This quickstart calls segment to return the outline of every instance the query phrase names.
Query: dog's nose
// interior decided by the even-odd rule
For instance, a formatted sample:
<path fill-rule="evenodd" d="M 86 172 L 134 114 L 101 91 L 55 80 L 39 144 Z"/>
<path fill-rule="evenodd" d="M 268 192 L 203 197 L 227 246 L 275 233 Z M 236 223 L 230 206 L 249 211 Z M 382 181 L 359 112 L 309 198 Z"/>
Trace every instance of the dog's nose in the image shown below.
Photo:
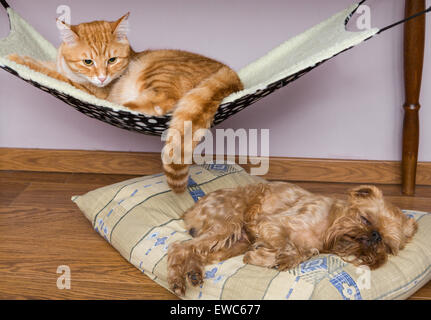
<path fill-rule="evenodd" d="M 371 234 L 370 240 L 373 242 L 377 242 L 381 241 L 382 238 L 381 237 L 380 233 L 377 231 L 373 231 Z"/>

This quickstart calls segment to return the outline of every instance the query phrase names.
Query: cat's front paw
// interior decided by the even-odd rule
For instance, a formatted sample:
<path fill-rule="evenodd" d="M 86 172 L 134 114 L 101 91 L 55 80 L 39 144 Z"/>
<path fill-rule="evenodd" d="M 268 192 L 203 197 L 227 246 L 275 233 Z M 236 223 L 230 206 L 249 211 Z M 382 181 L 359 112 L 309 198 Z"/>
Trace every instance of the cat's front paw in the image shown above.
<path fill-rule="evenodd" d="M 26 56 L 21 56 L 17 54 L 11 54 L 7 56 L 8 59 L 15 62 L 19 64 L 25 65 L 29 67 L 30 67 L 33 65 L 38 65 L 38 62 L 34 59 L 32 57 Z"/>

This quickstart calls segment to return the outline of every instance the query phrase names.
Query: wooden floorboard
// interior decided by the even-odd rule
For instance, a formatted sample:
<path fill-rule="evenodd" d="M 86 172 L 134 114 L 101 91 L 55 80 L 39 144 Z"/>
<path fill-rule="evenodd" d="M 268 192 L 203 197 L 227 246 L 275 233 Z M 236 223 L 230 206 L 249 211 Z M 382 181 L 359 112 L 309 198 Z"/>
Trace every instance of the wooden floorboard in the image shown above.
<path fill-rule="evenodd" d="M 85 193 L 96 188 L 136 177 L 129 175 L 121 175 L 29 172 L 0 171 L 0 299 L 177 299 L 174 295 L 151 280 L 130 264 L 92 229 L 91 225 L 71 200 L 71 196 Z M 431 211 L 431 186 L 418 186 L 415 197 L 401 196 L 400 185 L 382 185 L 383 192 L 394 203 L 404 209 Z M 357 185 L 342 183 L 322 183 L 294 181 L 299 185 L 313 192 L 340 197 L 345 197 L 348 189 Z M 59 290 L 56 285 L 58 276 L 56 268 L 62 264 L 71 267 L 72 286 L 71 290 Z M 410 297 L 412 299 L 431 299 L 431 282 Z"/>
<path fill-rule="evenodd" d="M 68 208 L 72 209 L 77 207 L 71 200 L 72 196 L 86 193 L 102 186 L 101 184 L 87 184 L 51 183 L 41 182 L 43 183 L 36 182 L 32 182 L 9 204 L 12 206 L 25 206 L 44 207 L 47 202 L 51 207 L 60 208 Z"/>
<path fill-rule="evenodd" d="M 4 207 L 9 206 L 14 199 L 15 199 L 28 187 L 29 183 L 23 182 L 9 181 L 11 182 L 5 181 L 1 181 L 0 179 L 0 207 Z"/>
<path fill-rule="evenodd" d="M 89 299 L 96 300 L 100 299 L 119 300 L 131 299 L 134 300 L 138 299 L 143 300 L 172 300 L 177 298 L 175 296 L 166 291 L 162 291 L 158 285 L 154 282 L 145 277 L 141 280 L 133 284 L 97 282 L 91 281 L 82 281 L 75 279 L 72 280 L 71 290 L 60 290 L 56 288 L 56 278 L 52 276 L 51 282 L 44 279 L 19 279 L 6 277 L 0 280 L 1 285 L 9 288 L 6 294 L 1 296 L 1 299 L 31 299 L 35 300 L 46 299 L 68 299 L 85 300 Z"/>

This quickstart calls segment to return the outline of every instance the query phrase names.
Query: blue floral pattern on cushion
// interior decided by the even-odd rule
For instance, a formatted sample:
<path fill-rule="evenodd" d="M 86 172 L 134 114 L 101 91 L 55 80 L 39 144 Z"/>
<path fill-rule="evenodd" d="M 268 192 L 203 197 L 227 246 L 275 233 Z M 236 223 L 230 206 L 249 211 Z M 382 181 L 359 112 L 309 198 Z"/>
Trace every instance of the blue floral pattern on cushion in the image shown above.
<path fill-rule="evenodd" d="M 301 272 L 301 273 L 305 273 L 318 270 L 320 269 L 327 270 L 328 268 L 327 256 L 322 258 L 320 258 L 309 260 L 300 264 Z"/>
<path fill-rule="evenodd" d="M 331 279 L 330 278 L 330 283 L 338 290 L 344 300 L 362 300 L 362 295 L 361 297 L 360 291 L 355 281 L 351 278 L 349 274 L 344 271 L 342 271 L 342 272 L 336 275 Z"/>
<path fill-rule="evenodd" d="M 192 178 L 193 177 L 189 177 L 188 184 L 188 191 L 192 197 L 195 202 L 196 202 L 206 194 L 204 192 L 200 187 Z"/>

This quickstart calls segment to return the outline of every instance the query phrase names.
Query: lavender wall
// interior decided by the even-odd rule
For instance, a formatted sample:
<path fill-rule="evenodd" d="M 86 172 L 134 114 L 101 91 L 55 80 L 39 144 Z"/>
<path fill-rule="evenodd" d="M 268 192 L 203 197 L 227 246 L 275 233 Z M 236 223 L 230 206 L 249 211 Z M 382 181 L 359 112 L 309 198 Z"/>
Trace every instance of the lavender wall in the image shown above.
<path fill-rule="evenodd" d="M 404 98 L 402 76 L 402 28 L 396 28 L 349 51 L 328 62 L 289 86 L 269 96 L 223 123 L 217 128 L 270 128 L 270 155 L 275 156 L 357 159 L 399 160 L 401 156 L 402 104 Z M 298 0 L 184 0 L 180 1 L 166 0 L 97 0 L 47 0 L 41 1 L 9 0 L 10 4 L 39 31 L 53 43 L 59 44 L 55 22 L 57 6 L 64 4 L 72 7 L 72 23 L 78 23 L 98 19 L 116 19 L 129 10 L 132 14 L 130 39 L 136 51 L 151 48 L 179 48 L 204 54 L 223 61 L 238 70 L 288 38 L 301 32 L 351 4 L 352 0 L 328 0 L 324 1 Z M 160 151 L 162 145 L 159 138 L 128 132 L 89 118 L 48 95 L 1 71 L 0 76 L 0 147 L 78 149 L 132 151 Z M 428 35 L 422 92 L 420 161 L 431 161 L 431 126 L 426 125 L 431 117 L 431 40 L 431 28 L 428 22 L 427 30 Z M 371 0 L 372 25 L 377 27 L 385 25 L 403 16 L 404 1 L 385 0 L 381 1 Z M 7 36 L 8 24 L 4 11 L 0 10 L 0 37 Z"/>

